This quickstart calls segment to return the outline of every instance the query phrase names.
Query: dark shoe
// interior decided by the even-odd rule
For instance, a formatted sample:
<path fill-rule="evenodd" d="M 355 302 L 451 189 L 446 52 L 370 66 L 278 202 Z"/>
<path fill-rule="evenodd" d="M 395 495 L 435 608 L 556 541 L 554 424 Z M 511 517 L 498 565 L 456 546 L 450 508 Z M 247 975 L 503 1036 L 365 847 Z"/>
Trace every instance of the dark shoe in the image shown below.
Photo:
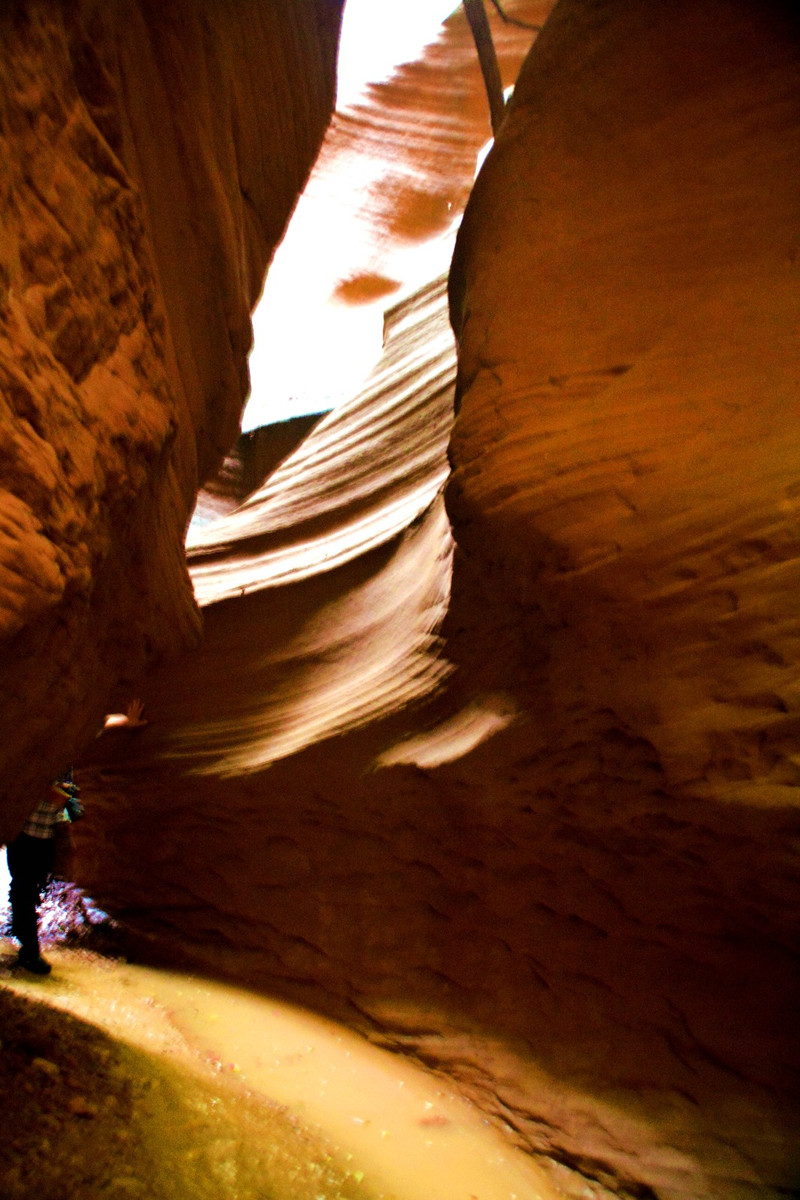
<path fill-rule="evenodd" d="M 40 955 L 33 955 L 27 954 L 21 951 L 18 956 L 17 960 L 17 964 L 29 972 L 36 975 L 45 976 L 51 973 L 51 965 Z"/>

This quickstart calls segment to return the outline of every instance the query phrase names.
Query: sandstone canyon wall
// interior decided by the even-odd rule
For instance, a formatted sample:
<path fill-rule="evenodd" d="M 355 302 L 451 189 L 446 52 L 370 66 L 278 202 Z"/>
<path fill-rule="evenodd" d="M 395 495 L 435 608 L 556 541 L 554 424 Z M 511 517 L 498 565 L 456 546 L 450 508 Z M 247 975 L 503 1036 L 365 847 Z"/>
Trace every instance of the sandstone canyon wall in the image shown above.
<path fill-rule="evenodd" d="M 561 0 L 525 64 L 512 109 L 469 201 L 449 284 L 459 368 L 445 324 L 442 284 L 430 286 L 391 314 L 384 360 L 361 395 L 326 419 L 246 503 L 194 537 L 189 560 L 207 631 L 199 650 L 149 676 L 143 691 L 150 725 L 104 735 L 79 774 L 90 811 L 81 830 L 81 880 L 125 922 L 136 953 L 233 978 L 323 1008 L 456 1081 L 511 1138 L 542 1158 L 567 1196 L 750 1200 L 794 1194 L 800 1174 L 797 1152 L 797 548 L 797 31 L 786 6 L 722 0 Z"/>
<path fill-rule="evenodd" d="M 475 177 L 477 157 L 491 134 L 485 91 L 470 29 L 460 5 L 417 61 L 403 64 L 388 79 L 369 85 L 357 100 L 348 91 L 345 73 L 345 106 L 334 114 L 316 163 L 270 272 L 256 317 L 255 378 L 262 367 L 274 387 L 315 410 L 325 408 L 324 397 L 348 401 L 361 388 L 380 351 L 380 327 L 387 301 L 395 302 L 448 270 L 456 230 Z M 504 84 L 512 85 L 531 42 L 552 7 L 552 0 L 511 0 L 505 7 L 519 24 L 506 23 L 490 8 L 491 29 Z M 275 328 L 286 328 L 286 313 L 314 344 L 314 355 L 296 355 L 292 337 L 275 338 Z M 260 407 L 255 394 L 246 420 Z"/>
<path fill-rule="evenodd" d="M 613 1042 L 611 1075 L 646 1092 L 645 1076 L 661 1072 L 698 1104 L 707 1127 L 727 1124 L 736 1154 L 704 1153 L 708 1194 L 759 1195 L 797 1186 L 796 1107 L 780 1139 L 766 1114 L 789 1104 L 797 1080 L 798 890 L 798 470 L 800 466 L 798 228 L 800 126 L 797 12 L 785 4 L 588 2 L 559 3 L 521 73 L 509 116 L 470 198 L 451 271 L 451 308 L 460 356 L 448 502 L 457 545 L 452 612 L 464 623 L 448 651 L 492 646 L 482 669 L 491 682 L 523 676 L 529 745 L 514 765 L 516 824 L 527 814 L 550 884 L 528 885 L 563 921 L 558 955 L 584 999 L 569 1047 L 597 1060 L 603 1030 L 621 1020 L 629 1034 Z M 527 1032 L 553 1002 L 555 925 L 548 936 L 516 944 L 514 958 L 531 969 Z M 735 1112 L 727 1077 L 752 1080 L 752 1119 Z M 639 1040 L 647 1028 L 660 1030 L 649 1052 Z M 773 1156 L 784 1165 L 772 1178 L 763 1166 Z"/>
<path fill-rule="evenodd" d="M 115 684 L 133 680 L 148 663 L 196 641 L 201 626 L 184 562 L 183 534 L 197 489 L 233 442 L 246 391 L 251 312 L 272 254 L 316 154 L 333 106 L 340 0 L 279 0 L 260 2 L 31 3 L 4 4 L 0 16 L 0 400 L 4 433 L 0 461 L 0 672 L 2 830 L 17 828 L 41 787 L 98 727 Z"/>
<path fill-rule="evenodd" d="M 322 414 L 316 413 L 287 419 L 240 434 L 215 475 L 210 478 L 198 494 L 187 536 L 187 543 L 191 541 L 193 530 L 236 509 L 253 492 L 263 484 L 268 477 L 293 451 L 305 439 Z"/>

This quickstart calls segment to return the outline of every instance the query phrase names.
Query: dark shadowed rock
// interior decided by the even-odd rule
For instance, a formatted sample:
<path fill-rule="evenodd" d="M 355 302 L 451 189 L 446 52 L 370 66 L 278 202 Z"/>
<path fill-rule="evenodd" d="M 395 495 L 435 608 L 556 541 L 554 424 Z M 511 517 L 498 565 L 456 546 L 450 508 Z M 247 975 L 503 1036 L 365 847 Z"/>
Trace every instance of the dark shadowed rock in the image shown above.
<path fill-rule="evenodd" d="M 115 684 L 126 690 L 146 665 L 196 642 L 201 627 L 183 557 L 183 534 L 198 486 L 214 470 L 235 436 L 246 391 L 251 312 L 269 260 L 313 160 L 332 109 L 340 0 L 153 4 L 31 2 L 5 5 L 0 16 L 0 201 L 4 213 L 0 257 L 0 706 L 1 829 L 17 829 L 39 789 L 96 730 Z"/>
<path fill-rule="evenodd" d="M 363 392 L 328 416 L 244 503 L 194 537 L 189 563 L 207 634 L 197 650 L 149 675 L 143 692 L 149 725 L 105 734 L 79 772 L 89 813 L 80 827 L 80 881 L 124 923 L 132 950 L 156 960 L 221 974 L 328 1011 L 456 1081 L 513 1140 L 542 1158 L 567 1195 L 668 1200 L 776 1200 L 797 1191 L 798 1065 L 798 539 L 797 34 L 786 5 L 720 0 L 562 0 L 525 64 L 512 107 L 468 203 L 449 283 L 458 368 L 439 281 L 393 309 L 383 359 Z M 443 227 L 436 163 L 426 190 L 421 155 L 409 187 L 382 195 L 374 223 L 391 246 Z M 22 596 L 31 611 L 49 612 L 64 572 L 53 539 L 32 531 L 42 595 Z M 68 305 L 52 298 L 53 346 L 79 382 L 87 366 Z M 389 253 L 353 265 L 344 299 L 360 300 L 400 276 Z M 363 124 L 384 136 L 408 98 L 396 80 L 386 109 Z M 165 311 L 186 311 L 184 350 L 197 326 L 176 269 Z"/>

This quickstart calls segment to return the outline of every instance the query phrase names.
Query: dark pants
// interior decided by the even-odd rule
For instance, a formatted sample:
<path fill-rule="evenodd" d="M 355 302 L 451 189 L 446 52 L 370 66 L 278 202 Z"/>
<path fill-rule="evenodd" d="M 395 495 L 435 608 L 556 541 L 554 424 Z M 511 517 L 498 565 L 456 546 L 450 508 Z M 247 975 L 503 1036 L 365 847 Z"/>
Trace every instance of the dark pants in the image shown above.
<path fill-rule="evenodd" d="M 9 895 L 12 918 L 12 935 L 20 942 L 22 951 L 27 955 L 37 956 L 39 952 L 37 910 L 42 891 L 53 869 L 55 856 L 55 838 L 38 838 L 22 833 L 7 846 L 8 869 L 11 879 Z"/>

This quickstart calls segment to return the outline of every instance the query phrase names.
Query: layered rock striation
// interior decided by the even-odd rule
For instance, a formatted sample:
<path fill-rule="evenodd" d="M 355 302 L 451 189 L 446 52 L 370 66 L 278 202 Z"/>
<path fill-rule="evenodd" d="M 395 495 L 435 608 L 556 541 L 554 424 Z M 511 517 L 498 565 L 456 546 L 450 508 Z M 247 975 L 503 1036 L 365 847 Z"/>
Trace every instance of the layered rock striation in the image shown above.
<path fill-rule="evenodd" d="M 797 1183 L 790 1096 L 796 1083 L 798 763 L 798 364 L 797 170 L 800 131 L 798 25 L 786 6 L 688 3 L 655 8 L 642 2 L 559 3 L 521 72 L 510 113 L 471 195 L 451 271 L 451 308 L 460 356 L 447 502 L 457 543 L 452 610 L 462 624 L 447 648 L 479 677 L 513 679 L 526 709 L 527 744 L 500 774 L 508 801 L 490 810 L 516 848 L 520 821 L 530 819 L 536 879 L 508 889 L 508 909 L 529 918 L 526 938 L 504 937 L 513 961 L 529 972 L 527 1017 L 507 1020 L 566 1076 L 582 1070 L 638 1097 L 647 1120 L 670 1126 L 673 1152 L 641 1155 L 640 1168 L 656 1194 L 772 1194 Z M 703 1180 L 680 1184 L 680 1150 L 689 1146 L 690 1105 L 703 1117 Z M 647 1109 L 659 1080 L 669 1081 L 670 1111 Z M 542 906 L 560 913 L 548 934 L 533 936 Z M 475 660 L 480 644 L 507 648 L 499 669 L 494 652 Z M 744 1078 L 754 1085 L 748 1101 L 730 1101 Z M 580 997 L 574 1020 L 552 1008 Z M 552 1024 L 573 1029 L 557 1050 Z M 573 986 L 553 983 L 561 969 L 573 974 Z"/>
<path fill-rule="evenodd" d="M 0 401 L 4 433 L 0 464 L 0 617 L 2 830 L 11 832 L 28 813 L 32 797 L 95 730 L 115 685 L 135 678 L 146 664 L 197 641 L 200 624 L 184 562 L 183 535 L 197 489 L 233 442 L 246 390 L 251 314 L 270 258 L 316 154 L 333 105 L 340 0 L 275 0 L 274 4 L 32 2 L 4 5 L 0 20 L 0 201 L 4 213 L 0 250 Z"/>
<path fill-rule="evenodd" d="M 306 437 L 322 415 L 317 413 L 287 419 L 240 434 L 230 452 L 225 456 L 219 469 L 198 494 L 187 536 L 187 544 L 191 545 L 195 531 L 212 521 L 236 510 L 245 499 L 257 490 Z"/>
<path fill-rule="evenodd" d="M 539 1156 L 567 1196 L 716 1200 L 788 1196 L 797 1188 L 797 669 L 797 238 L 798 62 L 796 25 L 785 6 L 724 0 L 561 0 L 525 64 L 508 117 L 468 204 L 449 281 L 458 373 L 440 282 L 397 309 L 388 325 L 385 358 L 363 393 L 325 420 L 243 505 L 192 538 L 191 569 L 207 632 L 197 651 L 151 675 L 144 690 L 149 726 L 104 734 L 79 773 L 89 811 L 81 830 L 81 880 L 125 922 L 137 953 L 215 973 L 325 1009 L 454 1080 L 516 1142 Z"/>
<path fill-rule="evenodd" d="M 565 708 L 575 700 L 609 708 L 654 744 L 671 782 L 765 806 L 790 803 L 800 777 L 792 758 L 797 702 L 797 622 L 793 599 L 797 581 L 797 182 L 797 30 L 782 5 L 686 4 L 661 17 L 635 4 L 559 5 L 518 82 L 510 116 L 470 199 L 451 275 L 452 311 L 459 344 L 459 414 L 450 451 L 453 471 L 447 499 L 459 542 L 484 573 L 502 571 L 521 606 L 530 651 L 548 654 L 547 687 Z M 570 676 L 581 647 L 587 648 L 578 677 Z"/>
<path fill-rule="evenodd" d="M 254 377 L 262 370 L 273 391 L 316 409 L 322 396 L 338 403 L 360 391 L 380 352 L 380 330 L 384 309 L 448 270 L 456 230 L 476 174 L 478 160 L 491 135 L 489 111 L 473 40 L 460 4 L 416 62 L 402 64 L 387 80 L 369 85 L 364 94 L 335 112 L 313 170 L 273 264 L 255 320 L 258 339 Z M 503 83 L 511 87 L 539 26 L 552 8 L 552 0 L 512 0 L 503 6 L 517 23 L 504 22 L 489 5 L 493 36 Z M 295 354 L 293 331 L 301 328 L 316 347 L 314 355 Z M 260 404 L 256 394 L 247 418 Z"/>

